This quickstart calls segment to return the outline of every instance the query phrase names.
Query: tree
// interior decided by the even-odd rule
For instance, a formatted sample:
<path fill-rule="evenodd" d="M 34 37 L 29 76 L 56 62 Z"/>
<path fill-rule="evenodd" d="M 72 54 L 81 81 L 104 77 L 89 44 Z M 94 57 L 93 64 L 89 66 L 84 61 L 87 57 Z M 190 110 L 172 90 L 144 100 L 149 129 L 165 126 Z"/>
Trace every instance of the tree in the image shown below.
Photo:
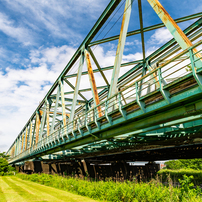
<path fill-rule="evenodd" d="M 3 158 L 8 159 L 9 155 L 6 155 L 6 152 L 2 152 L 1 154 L 0 152 L 0 158 Z"/>
<path fill-rule="evenodd" d="M 9 156 L 8 154 L 7 156 L 5 152 L 1 152 L 3 153 L 0 153 L 0 176 L 2 176 L 6 174 L 9 175 L 13 174 L 12 170 L 13 171 L 15 171 L 15 167 L 14 169 L 13 167 L 8 165 L 8 161 L 7 160 Z"/>
<path fill-rule="evenodd" d="M 9 166 L 7 160 L 4 158 L 0 158 L 0 176 L 4 175 L 7 171 L 8 173 Z"/>

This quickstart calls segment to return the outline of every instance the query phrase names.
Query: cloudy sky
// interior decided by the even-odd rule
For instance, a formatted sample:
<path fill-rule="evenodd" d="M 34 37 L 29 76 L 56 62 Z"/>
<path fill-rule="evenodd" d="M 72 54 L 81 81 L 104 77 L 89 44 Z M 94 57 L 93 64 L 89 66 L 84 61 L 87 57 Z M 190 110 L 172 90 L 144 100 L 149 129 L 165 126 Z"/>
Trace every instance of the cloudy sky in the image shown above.
<path fill-rule="evenodd" d="M 0 0 L 0 152 L 7 151 L 10 146 L 47 92 L 87 34 L 109 2 L 109 0 L 29 0 Z M 202 7 L 201 0 L 159 0 L 174 19 L 202 11 Z M 145 34 L 147 55 L 172 38 L 168 31 L 164 28 L 158 30 L 149 32 Z M 124 4 L 122 0 L 113 17 L 97 38 L 98 39 L 111 36 L 119 33 Z M 138 35 L 127 39 L 123 60 L 135 60 L 141 58 L 141 37 Z M 114 62 L 112 56 L 116 50 L 116 42 L 98 46 L 94 50 L 102 67 Z M 144 26 L 149 26 L 161 22 L 146 0 L 142 0 L 143 8 L 143 12 Z M 129 31 L 139 29 L 139 20 L 137 6 L 137 0 L 134 0 L 129 27 Z M 183 29 L 195 21 L 191 21 L 178 24 Z"/>

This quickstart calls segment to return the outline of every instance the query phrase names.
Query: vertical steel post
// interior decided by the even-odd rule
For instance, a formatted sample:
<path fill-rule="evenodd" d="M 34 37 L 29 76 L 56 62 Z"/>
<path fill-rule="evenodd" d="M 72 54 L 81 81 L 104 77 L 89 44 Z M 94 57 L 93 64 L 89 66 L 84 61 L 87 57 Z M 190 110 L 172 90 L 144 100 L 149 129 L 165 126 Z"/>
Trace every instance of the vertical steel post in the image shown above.
<path fill-rule="evenodd" d="M 18 147 L 18 137 L 16 140 L 16 144 L 15 155 L 14 153 L 15 157 L 17 155 Z"/>
<path fill-rule="evenodd" d="M 60 90 L 59 85 L 57 91 L 55 106 L 54 108 L 54 112 L 51 124 L 51 135 L 53 133 L 54 129 L 55 122 L 57 111 L 59 98 Z"/>
<path fill-rule="evenodd" d="M 11 149 L 11 156 L 13 159 L 13 146 Z"/>
<path fill-rule="evenodd" d="M 32 133 L 32 141 L 31 145 L 33 146 L 35 144 L 36 140 L 36 131 L 35 133 L 36 129 L 36 117 L 35 115 L 34 122 L 34 126 L 33 124 L 34 127 Z"/>
<path fill-rule="evenodd" d="M 160 3 L 158 0 L 147 0 L 150 4 L 151 6 L 154 10 L 165 25 L 170 32 L 181 47 L 184 50 L 192 46 L 193 45 L 191 41 L 189 39 L 180 28 L 172 18 L 165 9 Z M 202 63 L 199 59 L 196 65 L 198 68 L 202 66 Z M 198 53 L 197 52 L 196 57 L 200 58 L 202 56 Z M 193 51 L 195 54 L 197 51 L 196 47 Z"/>
<path fill-rule="evenodd" d="M 112 97 L 113 95 L 117 93 L 117 85 L 120 69 L 122 58 L 127 33 L 129 22 L 131 11 L 131 7 L 132 1 L 130 0 L 126 0 L 125 6 L 124 13 L 122 21 L 121 29 L 116 54 L 113 71 L 111 80 L 109 92 L 108 97 Z"/>
<path fill-rule="evenodd" d="M 81 53 L 79 65 L 78 72 L 76 80 L 75 89 L 73 97 L 72 105 L 71 110 L 69 121 L 70 122 L 72 122 L 74 118 L 74 115 L 76 106 L 78 93 L 80 84 L 81 77 L 84 61 L 84 52 L 82 51 Z"/>
<path fill-rule="evenodd" d="M 30 128 L 29 135 L 30 137 L 29 142 L 30 140 L 29 144 L 29 148 L 31 148 L 32 144 L 32 134 L 33 136 L 32 131 L 32 122 L 30 120 Z"/>
<path fill-rule="evenodd" d="M 47 135 L 48 137 L 50 133 L 49 119 L 50 106 L 48 100 L 46 100 L 46 118 L 47 116 L 46 121 Z"/>
<path fill-rule="evenodd" d="M 139 14 L 140 25 L 141 35 L 142 45 L 143 57 L 143 61 L 145 64 L 145 50 L 144 37 L 143 26 L 143 22 L 142 9 L 141 0 L 138 0 L 138 4 Z"/>
<path fill-rule="evenodd" d="M 44 128 L 46 120 L 46 110 L 45 112 L 46 108 L 46 106 L 44 110 L 45 111 L 40 110 L 42 117 L 41 126 L 40 124 L 40 129 L 39 140 L 43 139 L 42 138 L 43 132 L 44 132 Z"/>
<path fill-rule="evenodd" d="M 38 111 L 36 111 L 36 137 L 35 144 L 39 143 L 38 142 L 39 137 L 40 123 L 41 123 L 40 116 Z"/>
<path fill-rule="evenodd" d="M 24 138 L 24 132 L 21 137 L 22 138 L 21 141 L 22 139 L 21 150 L 21 154 L 23 150 Z"/>
<path fill-rule="evenodd" d="M 20 154 L 20 137 L 18 137 L 18 144 L 17 155 Z"/>
<path fill-rule="evenodd" d="M 27 148 L 27 142 L 28 132 L 28 128 L 26 126 L 26 132 L 25 141 L 25 145 L 24 150 L 28 149 Z"/>
<path fill-rule="evenodd" d="M 93 96 L 94 103 L 95 107 L 97 105 L 99 105 L 99 103 L 100 103 L 98 94 L 95 80 L 92 67 L 90 59 L 90 56 L 87 50 L 85 50 L 85 57 L 88 71 L 89 79 L 91 87 L 92 94 Z M 100 106 L 97 108 L 99 117 L 103 116 L 102 115 L 101 112 L 101 108 Z"/>
<path fill-rule="evenodd" d="M 64 82 L 65 81 L 61 80 L 59 82 L 61 96 L 62 106 L 62 114 L 63 122 L 63 126 L 66 126 L 66 118 L 65 105 L 64 90 Z"/>

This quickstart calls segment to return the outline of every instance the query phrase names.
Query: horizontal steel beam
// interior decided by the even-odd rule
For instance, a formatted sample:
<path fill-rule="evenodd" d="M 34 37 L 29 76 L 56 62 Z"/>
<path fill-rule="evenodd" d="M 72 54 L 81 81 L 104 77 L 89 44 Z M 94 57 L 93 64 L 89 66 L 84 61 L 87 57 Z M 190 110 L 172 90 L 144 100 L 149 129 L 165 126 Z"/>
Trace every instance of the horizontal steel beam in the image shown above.
<path fill-rule="evenodd" d="M 124 67 L 136 64 L 143 63 L 143 60 L 137 60 L 135 61 L 124 63 L 121 64 L 121 67 Z M 100 70 L 96 69 L 93 70 L 93 73 L 97 73 L 101 71 L 99 70 L 104 71 L 105 71 L 113 69 L 114 66 L 110 66 L 106 67 L 100 68 Z M 63 78 L 72 78 L 77 76 L 77 74 L 70 74 L 72 75 L 68 75 Z M 89 72 L 86 71 L 82 72 L 82 75 L 88 75 L 88 73 Z"/>
<path fill-rule="evenodd" d="M 198 13 L 191 15 L 180 18 L 173 20 L 177 23 L 179 23 L 190 20 L 202 17 L 202 12 Z M 92 46 L 97 45 L 119 39 L 119 35 L 115 35 L 117 36 L 114 36 L 103 39 L 96 41 L 90 43 L 89 46 Z M 162 23 L 154 25 L 147 27 L 143 28 L 142 31 L 145 32 L 151 31 L 159 28 L 165 27 L 166 26 Z M 138 34 L 142 33 L 141 32 L 141 29 L 136 30 L 132 31 L 131 31 L 127 33 L 127 38 L 128 36 L 132 36 Z"/>

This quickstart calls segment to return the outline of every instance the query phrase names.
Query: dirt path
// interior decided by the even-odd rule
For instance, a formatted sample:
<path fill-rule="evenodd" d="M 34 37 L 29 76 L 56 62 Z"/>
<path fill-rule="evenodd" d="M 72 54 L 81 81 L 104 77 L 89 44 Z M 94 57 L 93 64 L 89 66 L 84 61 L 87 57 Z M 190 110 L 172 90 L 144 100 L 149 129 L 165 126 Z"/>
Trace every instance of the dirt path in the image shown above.
<path fill-rule="evenodd" d="M 31 201 L 37 202 L 35 201 L 42 202 L 92 202 L 96 202 L 95 200 L 91 199 L 64 191 L 54 188 L 38 184 L 33 182 L 22 180 L 14 176 L 2 176 L 4 177 L 0 177 L 0 202 L 33 202 Z"/>

